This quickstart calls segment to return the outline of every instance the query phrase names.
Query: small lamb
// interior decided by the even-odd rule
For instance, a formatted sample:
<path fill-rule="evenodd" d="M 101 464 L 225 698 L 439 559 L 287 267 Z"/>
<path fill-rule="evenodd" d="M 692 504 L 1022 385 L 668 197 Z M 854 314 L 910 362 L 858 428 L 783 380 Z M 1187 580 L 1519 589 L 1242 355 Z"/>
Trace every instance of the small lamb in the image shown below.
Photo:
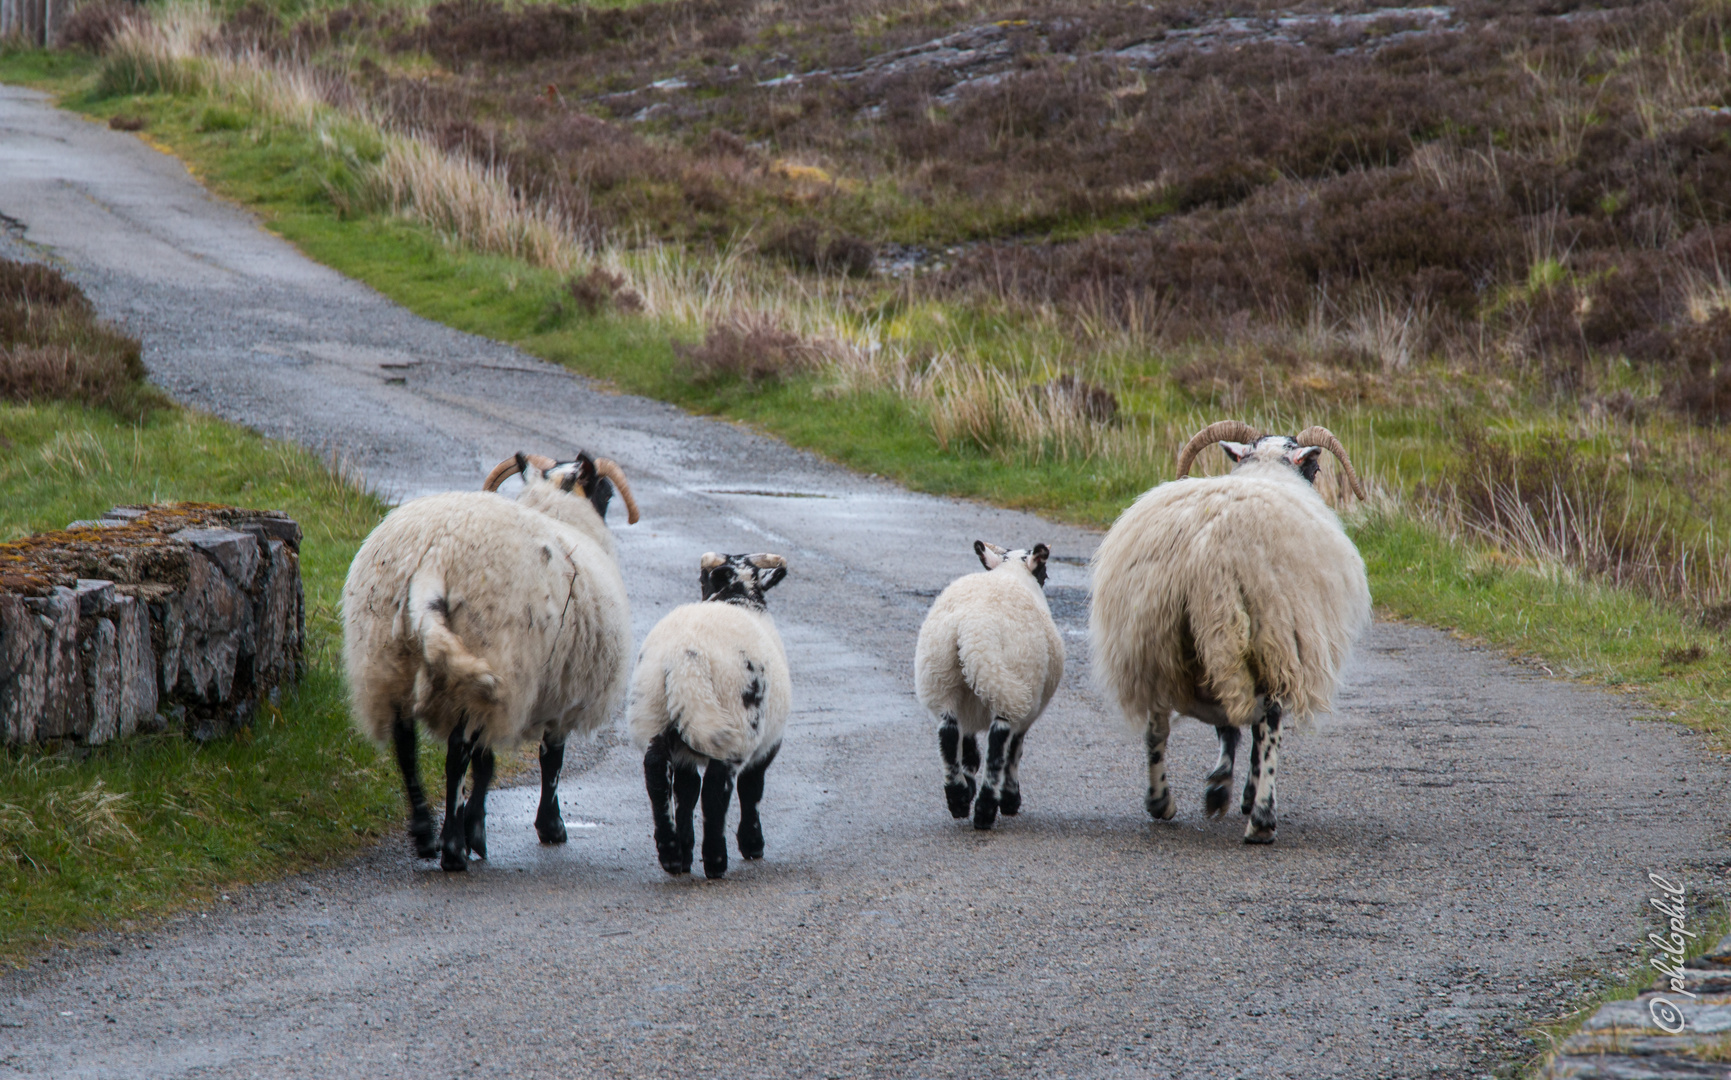
<path fill-rule="evenodd" d="M 1015 552 L 978 540 L 973 547 L 987 572 L 966 575 L 951 583 L 934 602 L 922 626 L 916 648 L 915 670 L 918 699 L 939 720 L 939 745 L 945 767 L 945 794 L 953 818 L 967 817 L 971 803 L 975 829 L 991 829 L 998 813 L 1017 815 L 1021 804 L 1018 772 L 1025 734 L 1049 703 L 1062 677 L 1066 650 L 1043 593 L 1049 549 L 1044 543 Z M 988 731 L 984 777 L 975 796 L 980 757 L 974 734 Z"/>
<path fill-rule="evenodd" d="M 700 790 L 704 821 L 703 862 L 706 877 L 721 878 L 728 868 L 724 825 L 737 771 L 741 814 L 737 837 L 741 856 L 751 861 L 763 857 L 764 840 L 758 812 L 766 771 L 778 753 L 791 706 L 790 677 L 782 642 L 764 603 L 764 594 L 786 575 L 785 559 L 775 554 L 725 555 L 706 553 L 700 563 L 701 602 L 679 606 L 661 619 L 644 640 L 632 680 L 628 723 L 636 745 L 645 749 L 645 780 L 654 819 L 654 837 L 662 869 L 676 875 L 690 872 L 694 845 L 693 812 Z"/>

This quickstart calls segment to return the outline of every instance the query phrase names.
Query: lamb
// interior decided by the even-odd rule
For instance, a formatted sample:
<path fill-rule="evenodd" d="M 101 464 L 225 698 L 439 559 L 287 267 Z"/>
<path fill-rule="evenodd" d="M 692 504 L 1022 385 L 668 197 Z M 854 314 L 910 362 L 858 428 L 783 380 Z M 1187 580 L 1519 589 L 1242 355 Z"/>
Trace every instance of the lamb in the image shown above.
<path fill-rule="evenodd" d="M 485 799 L 495 766 L 494 747 L 539 739 L 542 791 L 535 824 L 541 843 L 564 843 L 567 836 L 556 793 L 567 738 L 605 724 L 624 689 L 632 634 L 626 595 L 605 513 L 616 488 L 634 524 L 640 513 L 619 465 L 583 454 L 566 463 L 520 453 L 493 469 L 482 492 L 454 492 L 418 498 L 392 511 L 364 542 L 350 568 L 343 594 L 344 650 L 356 727 L 375 741 L 393 743 L 411 811 L 409 833 L 418 857 L 439 856 L 444 871 L 466 871 L 469 854 L 485 859 Z M 445 819 L 438 844 L 416 764 L 416 721 L 447 743 Z M 526 485 L 515 502 L 494 490 L 513 471 Z M 470 798 L 458 801 L 464 772 L 473 765 Z"/>
<path fill-rule="evenodd" d="M 918 699 L 939 720 L 939 745 L 945 768 L 945 796 L 953 818 L 966 818 L 972 803 L 974 829 L 991 829 L 999 812 L 1013 816 L 1020 810 L 1019 765 L 1026 733 L 1050 701 L 1061 681 L 1066 651 L 1043 594 L 1049 550 L 1045 543 L 1014 552 L 976 539 L 974 551 L 987 570 L 957 578 L 937 597 L 921 628 L 916 646 L 915 675 Z M 987 731 L 985 771 L 975 798 L 980 758 L 974 735 Z"/>
<path fill-rule="evenodd" d="M 785 560 L 776 554 L 726 555 L 707 553 L 700 559 L 700 602 L 678 606 L 657 623 L 643 642 L 632 681 L 628 724 L 637 746 L 644 749 L 645 781 L 654 820 L 654 838 L 661 867 L 671 875 L 690 872 L 694 845 L 693 811 L 700 789 L 704 823 L 703 866 L 707 878 L 723 877 L 728 866 L 724 824 L 737 773 L 740 813 L 737 841 L 742 858 L 760 860 L 765 848 L 758 808 L 767 769 L 778 754 L 791 705 L 790 676 L 781 639 L 765 607 L 764 594 L 786 576 Z"/>
<path fill-rule="evenodd" d="M 1336 456 L 1355 494 L 1366 496 L 1340 440 L 1323 427 L 1311 427 L 1295 437 L 1264 435 L 1240 421 L 1221 421 L 1194 436 L 1178 458 L 1177 479 L 1146 492 L 1117 519 L 1094 556 L 1090 631 L 1096 672 L 1134 726 L 1144 729 L 1148 760 L 1147 812 L 1162 821 L 1175 815 L 1163 763 L 1172 714 L 1192 716 L 1216 727 L 1220 756 L 1208 776 L 1203 808 L 1212 817 L 1225 812 L 1241 728 L 1252 728 L 1250 768 L 1241 803 L 1247 843 L 1271 843 L 1276 835 L 1275 780 L 1283 716 L 1307 717 L 1330 706 L 1341 666 L 1370 621 L 1370 596 L 1363 561 L 1335 515 L 1312 486 L 1325 448 Z M 1229 475 L 1184 480 L 1199 451 L 1217 441 L 1236 464 Z"/>

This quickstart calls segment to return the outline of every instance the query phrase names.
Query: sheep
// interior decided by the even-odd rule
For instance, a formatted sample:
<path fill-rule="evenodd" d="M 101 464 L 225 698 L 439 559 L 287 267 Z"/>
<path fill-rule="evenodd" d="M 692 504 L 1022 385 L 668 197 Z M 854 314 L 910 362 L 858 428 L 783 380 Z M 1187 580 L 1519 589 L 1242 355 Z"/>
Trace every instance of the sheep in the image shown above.
<path fill-rule="evenodd" d="M 957 578 L 935 600 L 922 625 L 916 645 L 915 678 L 919 701 L 939 720 L 938 737 L 945 770 L 945 795 L 952 818 L 966 818 L 972 803 L 974 829 L 991 829 L 998 813 L 1015 816 L 1020 810 L 1019 764 L 1026 733 L 1051 700 L 1062 677 L 1066 651 L 1043 594 L 1049 550 L 1045 543 L 1014 552 L 976 539 L 973 550 L 987 570 Z M 977 800 L 975 775 L 981 762 L 974 735 L 987 731 L 985 769 Z"/>
<path fill-rule="evenodd" d="M 495 467 L 482 492 L 454 492 L 421 497 L 395 509 L 366 539 L 350 567 L 343 594 L 344 650 L 356 726 L 365 736 L 393 743 L 410 807 L 409 833 L 417 857 L 439 856 L 444 871 L 466 871 L 469 854 L 485 859 L 485 798 L 495 767 L 494 747 L 538 739 L 542 789 L 535 825 L 541 843 L 562 844 L 568 838 L 556 794 L 568 736 L 592 731 L 607 720 L 624 689 L 632 637 L 627 599 L 605 513 L 616 488 L 634 524 L 640 514 L 619 465 L 581 453 L 565 464 L 521 453 Z M 447 742 L 445 819 L 438 844 L 416 764 L 416 721 Z M 521 475 L 526 486 L 514 502 L 494 490 L 511 471 Z M 467 803 L 458 802 L 462 778 L 472 764 L 473 780 Z"/>
<path fill-rule="evenodd" d="M 643 768 L 654 821 L 654 838 L 661 867 L 673 876 L 690 872 L 694 845 L 693 812 L 700 788 L 704 823 L 703 866 L 707 879 L 723 877 L 728 866 L 724 823 L 737 772 L 740 812 L 737 842 L 742 858 L 760 860 L 765 848 L 758 808 L 767 769 L 778 754 L 791 704 L 790 675 L 781 639 L 765 607 L 764 594 L 786 576 L 786 560 L 776 554 L 724 555 L 710 552 L 700 559 L 700 602 L 678 606 L 657 623 L 642 644 L 632 681 L 627 724 L 637 746 L 644 751 Z"/>
<path fill-rule="evenodd" d="M 1114 523 L 1093 557 L 1090 632 L 1096 673 L 1133 725 L 1144 729 L 1148 764 L 1147 812 L 1155 819 L 1171 819 L 1175 812 L 1162 764 L 1172 714 L 1192 716 L 1216 727 L 1220 755 L 1207 780 L 1203 809 L 1213 818 L 1225 812 L 1241 728 L 1252 726 L 1250 769 L 1240 808 L 1247 817 L 1245 843 L 1272 843 L 1276 834 L 1275 780 L 1283 715 L 1303 719 L 1330 706 L 1341 666 L 1371 620 L 1370 597 L 1363 561 L 1335 515 L 1312 486 L 1324 448 L 1336 455 L 1355 494 L 1366 496 L 1344 448 L 1327 428 L 1311 427 L 1296 437 L 1265 435 L 1239 421 L 1221 421 L 1193 436 L 1178 458 L 1177 479 L 1142 494 Z M 1235 464 L 1231 474 L 1210 478 L 1184 479 L 1200 450 L 1217 441 Z"/>

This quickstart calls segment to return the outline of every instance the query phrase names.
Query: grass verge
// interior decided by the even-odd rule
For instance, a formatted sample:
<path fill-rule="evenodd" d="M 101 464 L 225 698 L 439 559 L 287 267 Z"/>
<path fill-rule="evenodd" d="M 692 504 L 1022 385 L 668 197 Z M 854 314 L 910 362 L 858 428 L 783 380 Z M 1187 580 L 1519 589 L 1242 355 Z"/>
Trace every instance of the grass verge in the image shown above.
<path fill-rule="evenodd" d="M 302 569 L 307 598 L 309 675 L 274 709 L 262 709 L 249 730 L 201 745 L 173 731 L 95 747 L 0 747 L 0 962 L 20 963 L 46 946 L 92 928 L 121 929 L 208 898 L 223 887 L 341 859 L 393 828 L 402 811 L 393 765 L 351 731 L 338 658 L 338 597 L 349 559 L 385 508 L 305 452 L 208 417 L 175 408 L 157 409 L 141 423 L 123 422 L 109 412 L 55 401 L 28 405 L 0 404 L 0 540 L 98 515 L 113 505 L 148 500 L 202 500 L 286 510 L 303 526 Z"/>

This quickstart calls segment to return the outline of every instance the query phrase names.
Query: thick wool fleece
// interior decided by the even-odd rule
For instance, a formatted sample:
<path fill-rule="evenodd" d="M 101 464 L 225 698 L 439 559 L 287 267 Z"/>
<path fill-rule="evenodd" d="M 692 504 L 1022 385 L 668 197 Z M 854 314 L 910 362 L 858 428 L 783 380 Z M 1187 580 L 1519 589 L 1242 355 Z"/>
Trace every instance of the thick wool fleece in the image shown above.
<path fill-rule="evenodd" d="M 696 753 L 743 767 L 753 763 L 780 744 L 791 707 L 791 681 L 782 642 L 769 614 L 732 603 L 700 602 L 674 608 L 650 631 L 641 648 L 631 686 L 628 724 L 635 743 L 642 748 L 671 726 Z"/>
<path fill-rule="evenodd" d="M 1168 482 L 1144 494 L 1115 522 L 1093 558 L 1090 632 L 1096 676 L 1117 698 L 1128 721 L 1139 728 L 1173 710 L 1211 723 L 1242 726 L 1258 718 L 1258 694 L 1277 700 L 1286 712 L 1302 718 L 1327 709 L 1336 691 L 1338 672 L 1372 617 L 1364 563 L 1334 514 L 1296 471 L 1277 463 L 1255 463 L 1225 476 Z"/>
<path fill-rule="evenodd" d="M 630 616 L 610 531 L 584 496 L 562 492 L 556 482 L 537 479 L 515 501 L 494 493 L 458 492 L 419 498 L 391 512 L 362 545 L 350 569 L 343 596 L 345 655 L 357 728 L 376 740 L 388 739 L 395 715 L 418 718 L 440 739 L 460 725 L 488 746 L 589 732 L 605 723 L 624 690 L 630 654 Z"/>
<path fill-rule="evenodd" d="M 1047 706 L 1062 678 L 1065 649 L 1040 586 L 1021 560 L 1008 560 L 992 570 L 965 575 L 951 583 L 934 602 L 922 626 L 916 647 L 915 674 L 918 700 L 937 717 L 955 716 L 963 735 L 987 730 L 995 716 L 1005 719 L 1018 734 L 1027 730 Z"/>

